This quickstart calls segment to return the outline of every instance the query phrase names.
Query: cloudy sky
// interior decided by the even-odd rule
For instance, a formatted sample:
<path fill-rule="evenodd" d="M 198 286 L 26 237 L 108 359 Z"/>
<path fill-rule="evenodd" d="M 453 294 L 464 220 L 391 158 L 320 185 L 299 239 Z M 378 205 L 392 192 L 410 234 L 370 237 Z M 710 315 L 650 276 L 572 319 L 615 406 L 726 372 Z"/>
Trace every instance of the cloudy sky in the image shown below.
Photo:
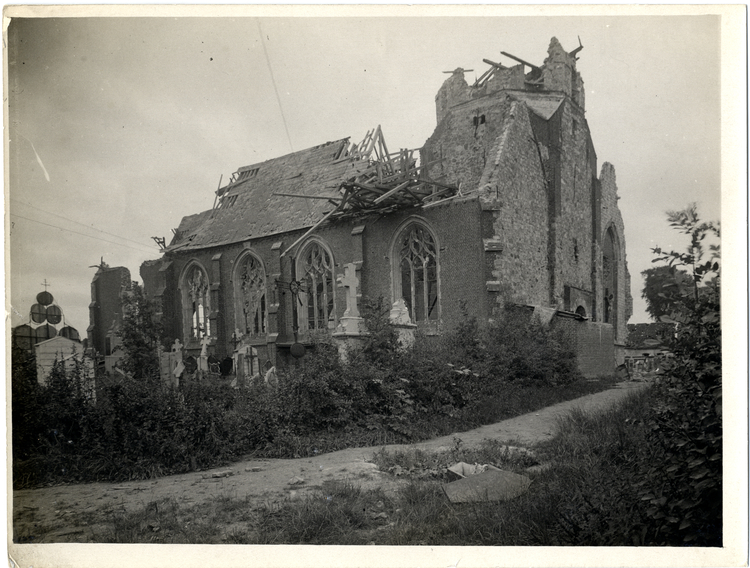
<path fill-rule="evenodd" d="M 721 218 L 720 20 L 719 16 L 513 16 L 507 8 L 481 17 L 464 8 L 459 14 L 446 17 L 379 17 L 349 12 L 348 17 L 109 17 L 12 19 L 7 33 L 9 114 L 5 129 L 8 146 L 11 326 L 27 321 L 30 307 L 46 278 L 70 325 L 86 333 L 91 280 L 101 259 L 112 266 L 126 266 L 137 281 L 141 262 L 160 257 L 152 236 L 169 238 L 183 216 L 211 208 L 218 183 L 240 167 L 349 135 L 359 141 L 368 129 L 381 124 L 389 148 L 420 148 L 435 128 L 434 96 L 450 70 L 463 66 L 469 83 L 486 70 L 482 58 L 513 64 L 499 52 L 507 51 L 540 66 L 553 35 L 570 51 L 582 43 L 578 66 L 585 84 L 587 117 L 599 161 L 615 164 L 635 303 L 633 322 L 648 321 L 640 297 L 641 271 L 651 266 L 651 246 L 684 248 L 684 242 L 666 224 L 664 212 L 696 201 L 705 219 Z"/>

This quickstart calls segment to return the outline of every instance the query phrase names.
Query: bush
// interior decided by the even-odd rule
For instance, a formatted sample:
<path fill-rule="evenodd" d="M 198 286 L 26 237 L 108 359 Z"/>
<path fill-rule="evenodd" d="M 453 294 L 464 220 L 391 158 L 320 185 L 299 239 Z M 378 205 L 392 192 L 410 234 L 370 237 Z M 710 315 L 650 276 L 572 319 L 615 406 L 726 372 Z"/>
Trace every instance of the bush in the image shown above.
<path fill-rule="evenodd" d="M 650 504 L 646 513 L 650 521 L 648 537 L 652 544 L 712 546 L 722 546 L 722 398 L 719 246 L 710 246 L 711 256 L 707 261 L 704 240 L 709 235 L 720 237 L 718 224 L 700 222 L 694 203 L 684 210 L 668 213 L 670 224 L 690 237 L 691 243 L 686 253 L 653 249 L 658 256 L 653 262 L 666 261 L 672 269 L 682 265 L 688 268 L 692 286 L 677 286 L 668 282 L 664 285 L 669 291 L 669 320 L 677 324 L 677 331 L 669 346 L 674 357 L 666 361 L 652 404 L 653 412 L 646 424 L 649 429 L 649 443 L 661 453 L 659 459 L 650 463 L 642 463 L 639 472 L 642 499 Z"/>

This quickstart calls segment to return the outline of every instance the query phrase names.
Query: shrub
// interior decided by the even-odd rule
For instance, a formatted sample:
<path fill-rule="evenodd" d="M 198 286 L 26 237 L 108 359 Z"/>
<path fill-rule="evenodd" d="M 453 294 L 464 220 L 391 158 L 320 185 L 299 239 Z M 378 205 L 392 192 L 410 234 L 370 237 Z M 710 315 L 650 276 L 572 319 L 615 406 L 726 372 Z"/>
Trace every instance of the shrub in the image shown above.
<path fill-rule="evenodd" d="M 144 478 L 220 465 L 249 453 L 278 457 L 303 456 L 350 446 L 415 441 L 484 424 L 559 401 L 564 394 L 556 386 L 574 378 L 564 338 L 513 312 L 496 324 L 483 326 L 467 315 L 453 331 L 436 338 L 419 337 L 414 347 L 403 349 L 388 319 L 389 305 L 382 299 L 362 302 L 368 333 L 359 349 L 352 349 L 343 362 L 334 343 L 318 340 L 299 363 L 282 377 L 276 390 L 257 382 L 236 391 L 218 376 L 184 382 L 178 390 L 161 383 L 155 363 L 158 327 L 152 326 L 148 303 L 135 285 L 122 334 L 128 377 L 98 377 L 97 400 L 87 399 L 80 370 L 68 374 L 60 367 L 47 387 L 37 386 L 33 366 L 19 357 L 14 358 L 14 469 L 16 486 L 58 481 Z M 570 388 L 564 396 L 584 394 Z M 598 388 L 587 383 L 588 392 Z"/>
<path fill-rule="evenodd" d="M 683 211 L 667 212 L 670 224 L 690 237 L 690 245 L 686 253 L 653 249 L 657 257 L 653 262 L 666 261 L 672 269 L 682 265 L 688 268 L 692 285 L 676 287 L 668 282 L 670 305 L 669 319 L 677 324 L 677 332 L 669 345 L 674 357 L 666 361 L 653 404 L 653 415 L 648 419 L 649 443 L 660 451 L 660 459 L 654 463 L 641 463 L 640 474 L 641 499 L 649 503 L 647 515 L 650 520 L 648 538 L 655 544 L 686 544 L 702 546 L 722 546 L 722 429 L 721 400 L 722 396 L 719 245 L 710 245 L 711 257 L 706 261 L 705 237 L 712 235 L 719 238 L 719 224 L 700 222 L 694 203 Z"/>

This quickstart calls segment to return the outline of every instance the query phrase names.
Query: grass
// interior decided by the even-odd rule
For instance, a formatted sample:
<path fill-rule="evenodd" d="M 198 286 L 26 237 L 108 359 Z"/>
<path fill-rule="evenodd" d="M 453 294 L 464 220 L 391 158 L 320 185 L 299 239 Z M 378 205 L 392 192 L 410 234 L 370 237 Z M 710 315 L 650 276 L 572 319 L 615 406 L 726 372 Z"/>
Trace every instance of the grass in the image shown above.
<path fill-rule="evenodd" d="M 536 411 L 549 406 L 612 388 L 618 381 L 613 377 L 600 377 L 595 379 L 581 380 L 558 386 L 524 386 L 507 384 L 501 393 L 493 397 L 488 397 L 477 407 L 472 407 L 463 411 L 457 410 L 452 416 L 441 414 L 414 418 L 410 425 L 412 435 L 406 438 L 384 428 L 349 427 L 334 431 L 321 431 L 298 435 L 290 433 L 276 440 L 276 444 L 254 451 L 252 456 L 274 458 L 307 457 L 348 448 L 376 446 L 404 443 L 414 443 L 457 432 L 467 431 L 482 426 Z"/>
<path fill-rule="evenodd" d="M 641 419 L 647 410 L 648 390 L 637 392 L 611 410 L 593 416 L 575 410 L 561 420 L 558 437 L 535 448 L 540 460 L 552 462 L 550 469 L 528 474 L 533 480 L 530 491 L 511 501 L 469 504 L 451 504 L 442 491 L 442 472 L 453 460 L 491 464 L 521 472 L 531 459 L 489 439 L 476 448 L 465 448 L 458 438 L 449 452 L 427 452 L 419 450 L 377 453 L 373 458 L 380 468 L 397 472 L 410 482 L 392 494 L 379 489 L 365 491 L 352 483 L 326 482 L 317 492 L 302 499 L 256 505 L 244 499 L 228 496 L 205 505 L 184 507 L 173 500 L 153 503 L 136 512 L 115 514 L 113 527 L 101 542 L 142 542 L 268 544 L 488 545 L 633 545 L 644 518 L 626 472 L 635 459 L 649 459 Z"/>

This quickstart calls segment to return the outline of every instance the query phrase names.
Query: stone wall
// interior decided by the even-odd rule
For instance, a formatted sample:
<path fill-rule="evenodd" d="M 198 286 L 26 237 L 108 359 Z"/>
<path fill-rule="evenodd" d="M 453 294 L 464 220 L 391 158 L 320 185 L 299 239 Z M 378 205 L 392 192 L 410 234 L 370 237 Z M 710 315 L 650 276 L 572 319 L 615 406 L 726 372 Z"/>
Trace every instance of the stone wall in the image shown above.
<path fill-rule="evenodd" d="M 525 304 L 549 305 L 549 277 L 547 251 L 548 241 L 547 219 L 548 211 L 547 188 L 539 150 L 535 144 L 527 107 L 522 102 L 513 102 L 505 118 L 502 135 L 497 138 L 490 151 L 488 163 L 480 182 L 480 197 L 483 209 L 492 218 L 490 234 L 486 235 L 484 243 L 490 265 L 489 291 L 495 293 L 496 308 L 506 301 Z"/>
<path fill-rule="evenodd" d="M 613 326 L 598 322 L 582 321 L 569 318 L 557 317 L 553 319 L 552 325 L 566 330 L 571 338 L 575 347 L 579 369 L 586 378 L 612 375 L 615 370 L 616 358 L 615 356 Z"/>
<path fill-rule="evenodd" d="M 451 200 L 423 210 L 404 211 L 385 217 L 374 217 L 330 224 L 315 231 L 314 235 L 330 248 L 335 266 L 334 277 L 342 273 L 344 265 L 354 263 L 360 266 L 358 296 L 374 299 L 382 297 L 391 304 L 396 299 L 392 283 L 392 242 L 398 230 L 413 217 L 428 224 L 436 234 L 439 251 L 439 286 L 441 329 L 454 325 L 462 316 L 464 308 L 472 315 L 482 318 L 488 315 L 485 272 L 483 268 L 484 254 L 482 247 L 479 201 L 475 197 Z M 294 274 L 295 255 L 304 242 L 281 257 L 282 253 L 302 235 L 302 230 L 187 254 L 171 253 L 159 261 L 150 261 L 141 266 L 141 276 L 149 296 L 158 300 L 168 340 L 181 339 L 190 355 L 200 351 L 198 342 L 185 337 L 180 278 L 190 262 L 197 262 L 207 270 L 212 283 L 211 301 L 213 340 L 209 353 L 221 359 L 233 353 L 232 334 L 236 327 L 235 288 L 235 264 L 247 249 L 260 258 L 265 268 L 268 311 L 268 337 L 249 341 L 258 350 L 262 365 L 267 360 L 277 364 L 277 350 L 287 348 L 293 341 L 293 305 L 296 299 L 289 290 L 288 283 L 299 276 Z M 334 291 L 336 320 L 347 310 L 344 291 L 337 287 Z M 302 331 L 299 336 L 300 341 L 311 339 Z M 276 287 L 277 279 L 283 283 Z"/>
<path fill-rule="evenodd" d="M 110 355 L 107 346 L 107 335 L 114 323 L 122 318 L 122 294 L 131 287 L 131 278 L 129 270 L 124 267 L 109 267 L 105 266 L 98 269 L 91 283 L 91 303 L 89 307 L 89 313 L 90 323 L 87 329 L 88 345 L 93 348 L 101 355 Z"/>
<path fill-rule="evenodd" d="M 492 149 L 503 132 L 510 109 L 510 101 L 504 93 L 480 98 L 461 103 L 446 114 L 425 144 L 422 151 L 422 161 L 428 163 L 439 160 L 440 162 L 430 166 L 427 173 L 432 179 L 459 186 L 464 193 L 472 191 L 479 187 L 481 177 L 491 157 Z"/>
<path fill-rule="evenodd" d="M 560 309 L 575 310 L 575 306 L 566 306 L 564 296 L 565 286 L 574 287 L 594 294 L 593 271 L 594 245 L 592 219 L 596 205 L 592 201 L 592 186 L 596 173 L 595 156 L 592 151 L 587 123 L 581 110 L 575 105 L 566 100 L 558 113 L 560 139 L 559 148 L 559 214 L 555 216 L 554 279 L 553 304 Z"/>

